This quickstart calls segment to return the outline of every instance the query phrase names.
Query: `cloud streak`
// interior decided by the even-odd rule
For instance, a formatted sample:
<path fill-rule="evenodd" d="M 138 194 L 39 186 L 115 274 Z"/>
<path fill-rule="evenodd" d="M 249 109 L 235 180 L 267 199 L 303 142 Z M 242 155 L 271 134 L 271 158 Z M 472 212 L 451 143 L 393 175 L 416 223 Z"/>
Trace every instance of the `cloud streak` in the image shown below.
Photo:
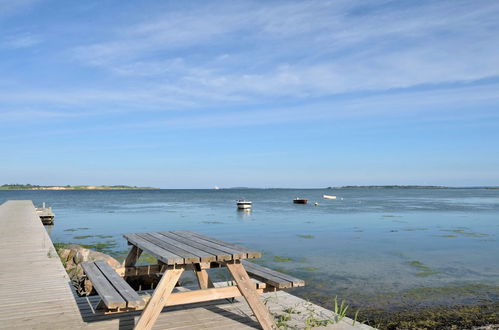
<path fill-rule="evenodd" d="M 423 85 L 470 81 L 499 76 L 499 50 L 496 46 L 496 36 L 490 31 L 499 29 L 496 18 L 499 13 L 499 5 L 493 2 L 445 1 L 404 6 L 396 3 L 382 3 L 370 1 L 359 3 L 340 1 L 315 3 L 268 3 L 262 6 L 240 3 L 217 7 L 209 5 L 177 10 L 165 10 L 154 18 L 118 30 L 111 39 L 79 46 L 73 49 L 73 54 L 77 60 L 139 82 L 150 78 L 165 89 L 174 87 L 180 100 L 197 98 L 200 104 L 211 101 L 202 94 L 214 96 L 215 100 L 243 100 L 247 102 L 284 97 L 298 99 L 328 96 L 359 91 L 379 91 Z"/>

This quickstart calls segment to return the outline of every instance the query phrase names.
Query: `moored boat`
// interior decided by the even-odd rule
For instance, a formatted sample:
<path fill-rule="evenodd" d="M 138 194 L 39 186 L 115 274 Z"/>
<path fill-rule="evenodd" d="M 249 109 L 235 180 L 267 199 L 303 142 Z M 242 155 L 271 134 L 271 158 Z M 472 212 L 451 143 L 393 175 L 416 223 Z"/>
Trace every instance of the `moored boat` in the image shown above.
<path fill-rule="evenodd" d="M 239 200 L 236 202 L 238 210 L 239 209 L 251 209 L 252 205 L 252 203 L 251 201 L 243 200 Z"/>
<path fill-rule="evenodd" d="M 337 198 L 337 197 L 332 195 L 328 195 L 324 194 L 323 197 L 325 199 L 331 199 L 333 200 Z"/>
<path fill-rule="evenodd" d="M 307 204 L 308 200 L 307 199 L 295 198 L 293 201 L 293 203 L 298 204 Z"/>

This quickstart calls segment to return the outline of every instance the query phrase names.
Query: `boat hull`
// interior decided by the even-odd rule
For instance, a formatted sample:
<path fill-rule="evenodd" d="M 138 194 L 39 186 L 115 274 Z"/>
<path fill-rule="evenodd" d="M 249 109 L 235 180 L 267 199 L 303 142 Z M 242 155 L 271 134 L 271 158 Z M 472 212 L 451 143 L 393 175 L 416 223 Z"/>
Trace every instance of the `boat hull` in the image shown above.
<path fill-rule="evenodd" d="M 308 200 L 304 199 L 294 199 L 293 202 L 295 204 L 307 204 Z"/>
<path fill-rule="evenodd" d="M 329 199 L 333 200 L 337 198 L 336 196 L 328 195 L 323 195 L 324 200 L 325 199 Z"/>
<path fill-rule="evenodd" d="M 237 201 L 237 208 L 240 209 L 251 209 L 252 205 L 252 202 L 250 201 Z"/>

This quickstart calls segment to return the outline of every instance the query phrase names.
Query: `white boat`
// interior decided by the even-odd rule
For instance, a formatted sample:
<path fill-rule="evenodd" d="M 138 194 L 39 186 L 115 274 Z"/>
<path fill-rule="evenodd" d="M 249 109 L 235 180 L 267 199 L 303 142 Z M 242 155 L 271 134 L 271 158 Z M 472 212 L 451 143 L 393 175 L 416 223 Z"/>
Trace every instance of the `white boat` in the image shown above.
<path fill-rule="evenodd" d="M 324 193 L 323 198 L 325 199 L 329 199 L 333 200 L 337 198 L 336 196 L 330 195 L 325 195 Z"/>
<path fill-rule="evenodd" d="M 252 203 L 251 201 L 243 200 L 238 200 L 237 203 L 237 208 L 240 209 L 251 209 L 252 205 Z"/>

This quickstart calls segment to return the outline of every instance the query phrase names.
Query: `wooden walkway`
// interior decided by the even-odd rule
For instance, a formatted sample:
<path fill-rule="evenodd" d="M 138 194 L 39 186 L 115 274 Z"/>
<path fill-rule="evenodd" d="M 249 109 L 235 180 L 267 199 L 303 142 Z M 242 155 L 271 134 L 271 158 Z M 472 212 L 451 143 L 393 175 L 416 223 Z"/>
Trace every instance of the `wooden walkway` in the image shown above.
<path fill-rule="evenodd" d="M 25 329 L 36 328 L 65 329 L 81 327 L 84 323 L 77 307 L 69 279 L 48 235 L 39 218 L 31 201 L 8 201 L 0 206 L 0 329 Z"/>
<path fill-rule="evenodd" d="M 8 201 L 0 206 L 0 296 L 0 329 L 48 329 L 52 330 L 63 329 L 132 329 L 138 318 L 139 313 L 107 315 L 96 314 L 93 310 L 98 297 L 76 297 L 63 266 L 54 250 L 52 242 L 36 213 L 34 205 L 31 201 Z M 193 305 L 172 307 L 164 309 L 153 329 L 258 329 L 259 326 L 245 301 L 240 299 L 231 304 L 225 300 Z M 291 319 L 286 323 L 298 329 L 304 328 L 305 318 L 326 319 L 334 317 L 332 312 L 315 305 L 282 291 L 265 294 L 263 298 L 273 314 L 281 316 L 288 307 L 297 312 L 289 315 Z M 346 318 L 339 322 L 320 329 L 373 329 L 358 323 L 352 327 L 352 320 Z M 177 290 L 188 290 L 182 287 Z"/>

